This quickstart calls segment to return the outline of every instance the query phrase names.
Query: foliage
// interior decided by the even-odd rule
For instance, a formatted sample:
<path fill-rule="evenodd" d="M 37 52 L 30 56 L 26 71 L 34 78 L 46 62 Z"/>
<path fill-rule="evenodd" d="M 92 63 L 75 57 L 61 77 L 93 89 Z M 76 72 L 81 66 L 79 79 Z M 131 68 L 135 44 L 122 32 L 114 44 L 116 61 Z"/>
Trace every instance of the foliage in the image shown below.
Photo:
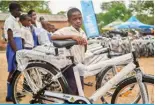
<path fill-rule="evenodd" d="M 111 8 L 113 4 L 119 5 L 119 4 L 124 2 L 121 1 L 113 1 L 109 2 L 105 2 L 101 4 L 101 9 L 106 11 L 110 9 Z"/>
<path fill-rule="evenodd" d="M 136 1 L 132 1 L 129 6 L 129 7 L 132 12 L 135 12 L 136 15 L 145 14 L 149 15 L 153 15 L 154 13 L 154 4 L 153 0 L 145 1 L 147 0 L 143 1 L 145 0 L 142 1 L 138 0 Z"/>
<path fill-rule="evenodd" d="M 61 11 L 56 14 L 60 15 L 65 15 L 67 13 L 65 11 Z"/>
<path fill-rule="evenodd" d="M 137 17 L 139 20 L 140 21 L 143 23 L 151 25 L 154 25 L 154 16 L 149 17 L 148 15 L 142 14 L 141 15 L 137 15 Z"/>
<path fill-rule="evenodd" d="M 131 11 L 126 8 L 124 3 L 123 2 L 113 1 L 115 2 L 111 2 L 106 6 L 106 4 L 102 3 L 101 8 L 102 10 L 105 9 L 108 11 L 105 13 L 101 13 L 97 14 L 97 20 L 99 27 L 99 31 L 102 32 L 101 28 L 110 23 L 118 19 L 125 21 L 131 16 Z M 105 8 L 102 7 L 104 7 L 105 5 Z"/>
<path fill-rule="evenodd" d="M 118 19 L 123 20 L 121 21 L 126 21 L 133 15 L 135 15 L 142 23 L 154 25 L 154 1 L 152 0 L 146 1 L 148 0 L 137 0 L 133 1 L 130 1 L 130 3 L 129 8 L 126 7 L 124 2 L 122 1 L 118 1 L 104 2 L 101 4 L 101 8 L 103 12 L 101 13 L 96 14 L 98 24 L 99 28 L 99 31 L 102 32 L 101 28 L 110 23 Z"/>
<path fill-rule="evenodd" d="M 136 16 L 142 23 L 154 25 L 154 1 L 153 0 L 145 1 L 147 0 L 143 1 L 137 0 L 139 1 L 132 1 L 129 6 L 130 8 L 130 9 L 135 16 L 136 14 Z"/>
<path fill-rule="evenodd" d="M 22 1 L 18 0 L 20 1 L 14 1 L 20 4 L 23 12 L 27 12 L 32 9 L 39 13 L 51 13 L 48 7 L 48 1 Z M 0 1 L 0 11 L 3 12 L 8 12 L 9 10 L 8 8 L 9 4 L 13 1 Z"/>

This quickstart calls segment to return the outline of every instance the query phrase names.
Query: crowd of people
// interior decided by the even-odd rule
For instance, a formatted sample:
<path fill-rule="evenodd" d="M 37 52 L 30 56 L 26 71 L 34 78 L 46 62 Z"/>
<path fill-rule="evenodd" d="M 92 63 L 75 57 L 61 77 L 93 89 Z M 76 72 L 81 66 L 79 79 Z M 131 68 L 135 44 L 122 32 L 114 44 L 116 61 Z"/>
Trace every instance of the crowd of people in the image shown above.
<path fill-rule="evenodd" d="M 75 8 L 71 8 L 67 13 L 68 20 L 69 26 L 63 28 L 56 31 L 55 27 L 47 21 L 45 21 L 44 17 L 40 17 L 40 22 L 37 21 L 37 16 L 35 11 L 34 10 L 30 10 L 27 14 L 21 14 L 22 9 L 18 3 L 14 2 L 12 2 L 9 6 L 9 10 L 10 14 L 8 18 L 5 20 L 4 29 L 4 36 L 3 36 L 7 42 L 7 46 L 2 43 L 1 44 L 0 42 L 1 46 L 6 46 L 6 55 L 8 66 L 8 71 L 9 73 L 7 81 L 7 92 L 6 101 L 12 101 L 12 89 L 10 81 L 11 81 L 12 77 L 13 74 L 16 69 L 17 63 L 16 65 L 16 60 L 15 55 L 17 50 L 25 49 L 30 50 L 39 45 L 52 42 L 52 40 L 57 40 L 72 39 L 76 41 L 80 45 L 77 45 L 73 46 L 71 50 L 74 52 L 76 52 L 74 56 L 76 62 L 80 62 L 84 60 L 84 55 L 87 44 L 87 38 L 84 31 L 81 29 L 82 21 L 82 17 L 81 12 L 79 9 Z M 64 75 L 70 86 L 72 90 L 73 94 L 78 94 L 78 93 L 75 80 L 73 71 L 73 67 L 70 67 L 65 73 L 64 71 Z M 81 77 L 82 85 L 83 83 L 83 77 Z M 21 92 L 17 95 L 22 96 Z"/>

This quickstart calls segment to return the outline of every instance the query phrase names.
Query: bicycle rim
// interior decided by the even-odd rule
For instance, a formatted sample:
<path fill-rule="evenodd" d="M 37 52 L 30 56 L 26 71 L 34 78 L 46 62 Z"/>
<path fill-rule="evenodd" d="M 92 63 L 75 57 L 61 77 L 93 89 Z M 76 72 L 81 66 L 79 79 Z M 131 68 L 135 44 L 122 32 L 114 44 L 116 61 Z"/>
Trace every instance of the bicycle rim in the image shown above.
<path fill-rule="evenodd" d="M 13 93 L 14 97 L 15 103 L 23 104 L 30 103 L 30 100 L 32 100 L 33 94 L 32 90 L 29 86 L 23 74 L 24 73 L 20 73 L 17 77 L 14 84 L 14 95 Z M 51 79 L 53 76 L 52 72 L 51 72 L 48 70 L 44 68 L 38 67 L 30 67 L 25 70 L 27 73 L 28 71 L 30 75 L 29 75 L 32 81 L 33 81 L 37 88 L 41 88 L 51 81 Z M 61 85 L 57 79 L 49 88 L 46 89 L 49 90 L 57 92 L 63 92 L 62 86 Z M 46 101 L 41 99 L 39 103 L 47 103 Z M 25 96 L 21 97 L 19 97 L 19 93 Z M 37 76 L 36 74 L 37 72 Z M 48 98 L 49 100 L 49 97 Z"/>
<path fill-rule="evenodd" d="M 128 85 L 121 89 L 119 93 L 117 95 L 114 103 L 117 104 L 134 104 L 136 103 L 141 104 L 143 103 L 141 97 L 139 89 L 139 85 L 137 83 L 133 83 L 129 85 Z M 154 84 L 144 82 L 147 88 L 148 92 L 149 99 L 149 103 L 154 103 L 154 93 L 153 95 L 154 91 Z M 132 87 L 134 84 L 134 86 L 131 90 L 131 85 Z"/>

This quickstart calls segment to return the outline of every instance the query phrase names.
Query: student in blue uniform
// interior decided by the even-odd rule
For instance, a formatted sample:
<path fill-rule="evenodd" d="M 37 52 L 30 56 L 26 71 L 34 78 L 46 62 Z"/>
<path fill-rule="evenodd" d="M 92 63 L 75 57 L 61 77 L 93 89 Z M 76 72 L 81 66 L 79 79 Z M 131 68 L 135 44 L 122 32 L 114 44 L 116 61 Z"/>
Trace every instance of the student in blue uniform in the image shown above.
<path fill-rule="evenodd" d="M 20 33 L 21 28 L 19 23 L 17 19 L 20 15 L 21 9 L 20 5 L 14 2 L 9 5 L 10 16 L 9 14 L 9 17 L 5 20 L 4 27 L 5 35 L 7 35 L 7 39 L 8 41 L 6 53 L 8 66 L 8 71 L 9 73 L 7 81 L 7 92 L 6 101 L 9 102 L 7 101 L 12 101 L 12 97 L 11 86 L 10 81 L 12 74 L 16 68 L 16 64 L 15 55 L 16 51 L 22 49 L 22 44 L 21 35 L 21 31 Z"/>
<path fill-rule="evenodd" d="M 37 33 L 39 32 L 36 32 L 42 28 L 42 27 L 41 23 L 37 21 L 37 15 L 35 11 L 34 10 L 30 10 L 28 13 L 28 14 L 31 18 L 31 25 L 32 23 L 31 28 L 30 26 L 33 36 L 34 42 L 34 46 L 35 46 L 39 45 L 38 38 L 38 34 Z"/>

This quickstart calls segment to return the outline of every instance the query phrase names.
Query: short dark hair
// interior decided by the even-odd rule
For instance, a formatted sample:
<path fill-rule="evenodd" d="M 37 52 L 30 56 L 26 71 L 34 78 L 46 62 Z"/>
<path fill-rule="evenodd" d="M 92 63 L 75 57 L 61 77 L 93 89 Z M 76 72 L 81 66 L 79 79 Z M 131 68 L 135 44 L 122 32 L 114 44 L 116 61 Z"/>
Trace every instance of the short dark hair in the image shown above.
<path fill-rule="evenodd" d="M 30 10 L 29 12 L 28 10 L 28 15 L 31 16 L 34 11 L 35 13 L 35 10 Z"/>
<path fill-rule="evenodd" d="M 15 2 L 13 2 L 9 4 L 9 9 L 10 13 L 11 11 L 17 9 L 18 7 L 21 11 L 21 6 L 17 3 Z"/>
<path fill-rule="evenodd" d="M 77 8 L 72 8 L 68 10 L 67 15 L 67 17 L 69 20 L 72 15 L 72 13 L 76 12 L 80 12 L 81 14 L 81 11 Z"/>
<path fill-rule="evenodd" d="M 42 15 L 39 19 L 40 21 L 45 20 L 45 19 Z"/>
<path fill-rule="evenodd" d="M 29 17 L 27 14 L 22 14 L 19 19 L 21 21 L 27 20 L 25 19 Z"/>

